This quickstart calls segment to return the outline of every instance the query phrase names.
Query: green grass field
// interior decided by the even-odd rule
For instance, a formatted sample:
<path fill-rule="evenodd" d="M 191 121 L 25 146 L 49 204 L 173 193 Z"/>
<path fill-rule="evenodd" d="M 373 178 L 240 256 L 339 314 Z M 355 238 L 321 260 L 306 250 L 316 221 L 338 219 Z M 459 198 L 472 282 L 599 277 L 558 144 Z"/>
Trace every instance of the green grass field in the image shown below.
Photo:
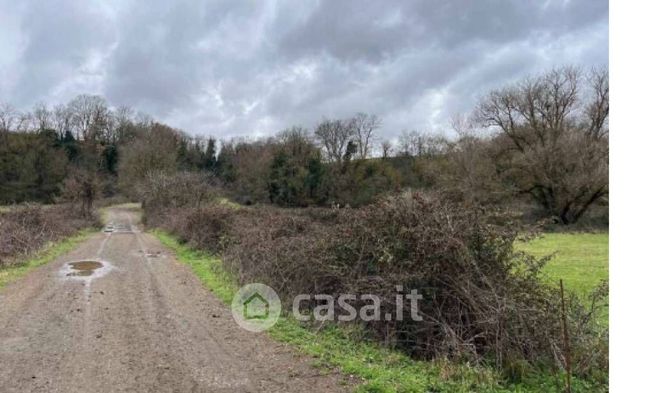
<path fill-rule="evenodd" d="M 566 288 L 582 295 L 589 293 L 601 280 L 609 279 L 609 233 L 550 233 L 542 236 L 527 243 L 518 243 L 517 248 L 539 257 L 553 255 L 552 259 L 546 265 L 544 271 L 549 278 L 557 282 L 562 279 Z"/>

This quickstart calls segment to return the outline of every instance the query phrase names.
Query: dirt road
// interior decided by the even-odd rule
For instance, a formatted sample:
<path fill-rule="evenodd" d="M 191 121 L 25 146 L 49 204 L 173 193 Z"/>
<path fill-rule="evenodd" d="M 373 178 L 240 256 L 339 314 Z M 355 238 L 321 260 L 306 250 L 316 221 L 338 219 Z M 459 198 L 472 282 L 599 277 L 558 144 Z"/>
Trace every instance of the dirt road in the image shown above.
<path fill-rule="evenodd" d="M 113 233 L 99 232 L 70 253 L 34 271 L 0 291 L 0 391 L 7 392 L 326 392 L 350 390 L 339 375 L 322 372 L 311 366 L 311 359 L 298 355 L 284 345 L 271 341 L 266 335 L 247 332 L 236 325 L 229 309 L 204 288 L 187 266 L 181 264 L 153 237 L 138 230 L 136 212 L 125 208 L 112 208 L 107 219 L 115 224 Z M 71 266 L 70 262 L 90 260 L 103 263 Z"/>

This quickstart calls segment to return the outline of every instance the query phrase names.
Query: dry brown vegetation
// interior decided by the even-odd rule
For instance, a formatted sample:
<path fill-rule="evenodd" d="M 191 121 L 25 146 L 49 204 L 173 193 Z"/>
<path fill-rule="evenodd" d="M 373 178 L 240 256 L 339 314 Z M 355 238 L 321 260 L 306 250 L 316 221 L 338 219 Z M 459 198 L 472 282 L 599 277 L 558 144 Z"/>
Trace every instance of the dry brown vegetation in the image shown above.
<path fill-rule="evenodd" d="M 536 368 L 559 369 L 565 361 L 564 344 L 561 333 L 561 302 L 557 290 L 544 283 L 540 270 L 544 262 L 514 250 L 513 245 L 518 236 L 517 229 L 501 211 L 472 208 L 438 194 L 410 193 L 385 198 L 374 204 L 360 209 L 286 209 L 263 207 L 235 209 L 221 205 L 151 211 L 148 223 L 162 227 L 195 247 L 222 254 L 226 265 L 241 282 L 263 282 L 275 288 L 288 307 L 296 294 L 376 294 L 383 299 L 381 315 L 394 312 L 398 284 L 403 287 L 402 294 L 416 288 L 424 298 L 420 303 L 421 323 L 409 319 L 410 305 L 405 304 L 403 320 L 359 322 L 373 339 L 422 359 L 450 358 L 464 361 L 490 363 L 504 371 L 508 377 L 518 378 Z M 607 361 L 607 330 L 597 325 L 595 317 L 606 291 L 602 288 L 594 294 L 594 307 L 567 294 L 567 318 L 571 332 L 571 362 L 576 376 L 606 379 Z"/>
<path fill-rule="evenodd" d="M 68 205 L 46 206 L 31 204 L 26 204 L 9 208 L 4 212 L 0 213 L 0 252 L 0 267 L 16 263 L 23 257 L 41 248 L 49 242 L 56 241 L 72 235 L 86 227 L 97 225 L 97 217 L 86 215 L 81 215 L 78 208 Z"/>

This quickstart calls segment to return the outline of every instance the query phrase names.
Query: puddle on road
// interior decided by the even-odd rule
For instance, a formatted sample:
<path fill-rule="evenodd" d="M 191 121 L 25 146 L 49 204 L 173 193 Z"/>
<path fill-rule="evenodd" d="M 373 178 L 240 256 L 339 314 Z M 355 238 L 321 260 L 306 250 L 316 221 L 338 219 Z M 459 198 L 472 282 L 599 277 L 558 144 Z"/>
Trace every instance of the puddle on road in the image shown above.
<path fill-rule="evenodd" d="M 104 266 L 103 263 L 95 261 L 82 261 L 78 262 L 72 262 L 68 263 L 68 265 L 72 271 L 65 276 L 72 276 L 87 277 L 92 275 L 96 270 L 101 268 Z"/>
<path fill-rule="evenodd" d="M 102 277 L 115 268 L 107 261 L 87 259 L 80 260 L 68 262 L 62 265 L 60 272 L 60 277 L 65 279 L 80 280 L 87 283 L 98 278 Z"/>
<path fill-rule="evenodd" d="M 138 250 L 139 255 L 140 254 L 144 254 L 147 258 L 153 258 L 166 257 L 166 254 L 159 250 Z"/>
<path fill-rule="evenodd" d="M 103 231 L 110 234 L 113 233 L 132 233 L 135 231 L 134 230 L 130 224 L 120 223 L 109 223 L 104 227 Z"/>

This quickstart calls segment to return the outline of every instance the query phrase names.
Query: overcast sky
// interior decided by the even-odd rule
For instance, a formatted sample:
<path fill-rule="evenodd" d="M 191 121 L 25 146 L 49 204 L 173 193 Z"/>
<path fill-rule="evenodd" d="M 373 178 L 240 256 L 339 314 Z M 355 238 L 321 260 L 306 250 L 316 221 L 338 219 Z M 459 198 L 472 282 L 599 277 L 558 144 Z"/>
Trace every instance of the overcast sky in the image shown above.
<path fill-rule="evenodd" d="M 480 95 L 494 87 L 559 65 L 604 66 L 608 61 L 608 3 L 602 0 L 402 1 L 218 1 L 124 0 L 111 2 L 83 0 L 57 1 L 0 0 L 0 101 L 7 101 L 21 109 L 29 109 L 37 102 L 62 103 L 81 93 L 104 95 L 112 105 L 130 105 L 186 132 L 220 137 L 270 134 L 290 125 L 314 126 L 322 117 L 345 117 L 361 111 L 378 114 L 384 121 L 383 135 L 392 137 L 404 129 L 444 130 L 454 114 L 469 111 Z"/>

